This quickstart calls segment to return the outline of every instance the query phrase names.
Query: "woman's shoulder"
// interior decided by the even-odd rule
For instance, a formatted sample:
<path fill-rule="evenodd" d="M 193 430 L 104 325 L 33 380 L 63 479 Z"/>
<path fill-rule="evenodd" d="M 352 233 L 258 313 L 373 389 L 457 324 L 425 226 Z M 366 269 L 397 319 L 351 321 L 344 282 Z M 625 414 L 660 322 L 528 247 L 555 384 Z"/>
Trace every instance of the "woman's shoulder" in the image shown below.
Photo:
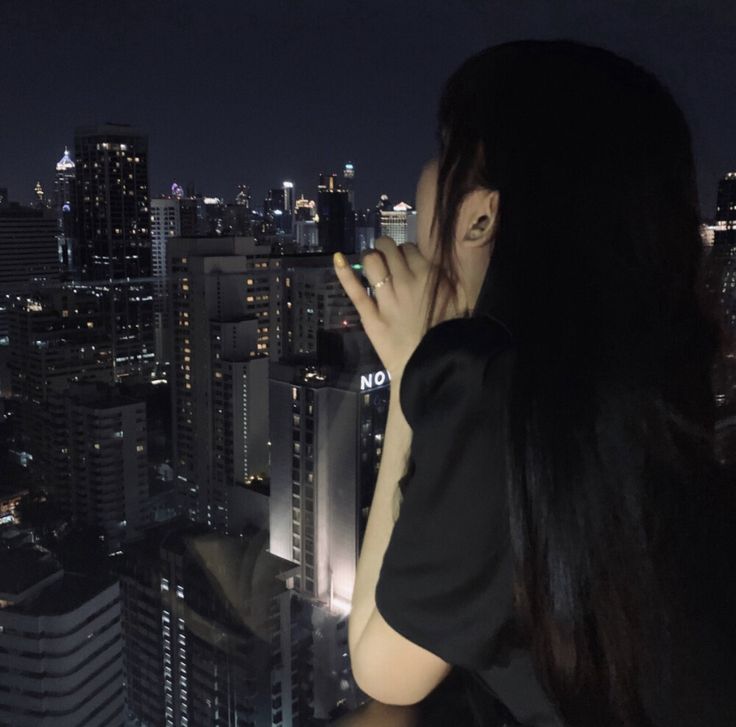
<path fill-rule="evenodd" d="M 449 319 L 429 329 L 416 348 L 405 366 L 400 385 L 400 402 L 407 421 L 411 425 L 420 416 L 429 402 L 441 398 L 455 399 L 477 395 L 480 389 L 498 375 L 495 369 L 501 368 L 508 369 L 513 358 L 513 336 L 505 323 L 489 315 Z"/>

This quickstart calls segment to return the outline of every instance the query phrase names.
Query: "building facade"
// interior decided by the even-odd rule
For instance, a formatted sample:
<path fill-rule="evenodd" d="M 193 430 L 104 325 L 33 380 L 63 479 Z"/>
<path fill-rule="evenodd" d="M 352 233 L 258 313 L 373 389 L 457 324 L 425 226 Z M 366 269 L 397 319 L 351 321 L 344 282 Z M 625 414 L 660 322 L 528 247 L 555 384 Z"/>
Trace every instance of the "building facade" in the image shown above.
<path fill-rule="evenodd" d="M 0 554 L 0 669 L 3 673 L 0 695 L 0 723 L 20 727 L 77 727 L 83 724 L 92 727 L 122 727 L 124 696 L 120 598 L 119 581 L 110 577 L 96 577 L 65 573 L 49 553 L 34 547 L 21 547 Z"/>

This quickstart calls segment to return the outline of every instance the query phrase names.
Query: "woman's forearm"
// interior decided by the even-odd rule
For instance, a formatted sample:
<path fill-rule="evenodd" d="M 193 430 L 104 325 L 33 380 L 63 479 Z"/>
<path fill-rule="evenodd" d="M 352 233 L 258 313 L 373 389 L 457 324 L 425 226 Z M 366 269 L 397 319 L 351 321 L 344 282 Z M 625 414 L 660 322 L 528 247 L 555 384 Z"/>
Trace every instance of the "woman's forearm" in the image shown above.
<path fill-rule="evenodd" d="M 383 559 L 394 526 L 393 509 L 394 496 L 400 479 L 404 472 L 411 443 L 412 431 L 404 416 L 399 403 L 400 377 L 391 381 L 388 414 L 376 487 L 370 510 L 363 542 L 357 565 L 356 576 L 348 625 L 348 641 L 351 655 L 375 607 L 375 589 Z"/>

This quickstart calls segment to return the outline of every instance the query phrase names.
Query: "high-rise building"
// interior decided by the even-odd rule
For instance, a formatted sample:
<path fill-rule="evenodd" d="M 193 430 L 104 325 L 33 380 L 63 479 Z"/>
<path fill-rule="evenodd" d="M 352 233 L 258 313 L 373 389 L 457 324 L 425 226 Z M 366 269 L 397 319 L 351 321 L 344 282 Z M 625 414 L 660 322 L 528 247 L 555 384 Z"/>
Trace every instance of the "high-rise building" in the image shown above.
<path fill-rule="evenodd" d="M 57 223 L 54 212 L 45 208 L 24 207 L 16 203 L 0 207 L 0 292 L 26 292 L 33 281 L 58 281 L 60 277 L 60 266 L 57 250 Z"/>
<path fill-rule="evenodd" d="M 289 181 L 284 181 L 282 187 L 284 191 L 284 211 L 288 214 L 293 214 L 295 207 L 294 182 Z"/>
<path fill-rule="evenodd" d="M 361 254 L 370 249 L 374 248 L 374 244 L 376 236 L 375 231 L 375 225 L 370 210 L 358 210 L 356 213 L 356 253 Z"/>
<path fill-rule="evenodd" d="M 75 241 L 77 249 L 75 274 L 80 280 L 92 282 L 107 299 L 112 335 L 115 378 L 119 380 L 132 377 L 149 378 L 156 366 L 153 300 L 152 262 L 148 170 L 148 137 L 128 124 L 108 124 L 88 127 L 78 127 L 75 131 L 75 149 L 76 195 L 72 208 L 75 222 Z"/>
<path fill-rule="evenodd" d="M 166 314 L 167 308 L 166 297 L 168 293 L 166 263 L 167 257 L 166 250 L 168 242 L 171 238 L 181 236 L 181 210 L 182 202 L 176 195 L 164 198 L 151 199 L 151 223 L 153 274 L 156 279 L 154 287 L 154 327 L 156 360 L 163 371 L 170 361 L 171 353 L 167 349 L 168 330 L 169 326 Z"/>
<path fill-rule="evenodd" d="M 73 207 L 77 239 L 79 272 L 81 280 L 116 280 L 151 276 L 152 272 L 148 169 L 148 136 L 126 124 L 105 124 L 91 127 L 78 127 L 75 131 L 76 203 Z"/>
<path fill-rule="evenodd" d="M 264 221 L 271 233 L 291 233 L 294 210 L 294 191 L 292 182 L 284 182 L 282 187 L 269 190 L 263 204 Z"/>
<path fill-rule="evenodd" d="M 395 240 L 397 245 L 402 244 L 407 241 L 416 241 L 416 213 L 411 206 L 404 202 L 401 202 L 393 206 L 391 210 L 380 210 L 380 234 L 383 236 L 388 236 Z M 413 236 L 410 235 L 413 229 Z"/>
<path fill-rule="evenodd" d="M 327 175 L 321 174 L 318 187 L 317 214 L 317 220 L 319 227 L 319 239 L 322 252 L 329 254 L 340 251 L 346 254 L 353 254 L 355 244 L 355 217 L 348 193 L 337 181 L 337 174 Z"/>
<path fill-rule="evenodd" d="M 284 181 L 282 186 L 284 197 L 284 211 L 282 217 L 280 229 L 287 234 L 293 233 L 293 227 L 295 211 L 295 200 L 294 183 L 290 181 Z"/>
<path fill-rule="evenodd" d="M 72 518 L 75 522 L 99 528 L 103 531 L 109 552 L 116 552 L 124 541 L 137 536 L 145 520 L 145 507 L 148 494 L 148 479 L 146 402 L 122 394 L 114 387 L 98 382 L 73 384 L 64 396 L 66 407 L 66 426 L 62 428 L 68 438 L 63 450 L 67 455 Z"/>
<path fill-rule="evenodd" d="M 311 723 L 313 644 L 311 609 L 290 589 L 295 563 L 268 553 L 267 531 L 240 539 L 213 533 L 206 526 L 174 522 L 151 529 L 140 543 L 132 545 L 126 554 L 122 582 L 128 706 L 135 717 L 150 725 L 289 725 L 305 727 Z"/>
<path fill-rule="evenodd" d="M 65 393 L 71 381 L 95 380 L 109 382 L 113 381 L 112 345 L 103 298 L 91 288 L 54 287 L 38 289 L 24 296 L 17 296 L 9 310 L 9 370 L 12 395 L 17 404 L 18 449 L 39 484 L 48 489 L 60 503 L 66 513 L 71 515 L 71 495 L 69 491 L 68 448 Z"/>
<path fill-rule="evenodd" d="M 343 179 L 342 184 L 343 188 L 347 190 L 348 194 L 348 198 L 351 206 L 354 210 L 356 207 L 355 203 L 354 190 L 355 170 L 354 166 L 351 162 L 347 162 L 343 169 Z"/>
<path fill-rule="evenodd" d="M 382 213 L 393 211 L 393 205 L 387 194 L 382 194 L 375 206 L 367 215 L 368 223 L 373 225 L 374 231 L 374 239 L 380 237 L 382 233 L 381 218 L 382 220 Z"/>
<path fill-rule="evenodd" d="M 223 235 L 234 236 L 244 236 L 249 237 L 253 235 L 254 231 L 260 223 L 260 218 L 256 216 L 256 212 L 247 206 L 235 203 L 228 203 L 225 208 L 224 215 L 224 226 Z"/>
<path fill-rule="evenodd" d="M 270 348 L 272 360 L 276 361 L 282 358 L 303 357 L 314 357 L 317 352 L 319 330 L 340 329 L 360 323 L 357 311 L 334 274 L 331 261 L 327 256 L 307 253 L 280 257 L 271 260 L 279 274 L 272 278 L 271 301 L 271 329 Z"/>
<path fill-rule="evenodd" d="M 249 186 L 241 184 L 242 185 L 238 185 L 238 191 L 235 200 L 236 204 L 250 209 L 251 203 L 251 195 Z"/>
<path fill-rule="evenodd" d="M 207 234 L 207 223 L 204 202 L 202 196 L 186 195 L 180 201 L 180 215 L 181 237 L 193 237 Z"/>
<path fill-rule="evenodd" d="M 339 330 L 321 332 L 318 353 L 313 362 L 283 360 L 271 365 L 270 428 L 272 455 L 271 475 L 270 552 L 300 564 L 292 585 L 302 596 L 318 604 L 313 619 L 322 637 L 315 645 L 314 686 L 315 713 L 321 714 L 340 699 L 351 703 L 358 695 L 352 676 L 344 627 L 349 612 L 355 579 L 355 570 L 375 489 L 386 422 L 389 380 L 364 332 L 357 325 Z"/>
<path fill-rule="evenodd" d="M 36 198 L 34 202 L 33 206 L 39 208 L 44 208 L 48 209 L 52 207 L 52 203 L 48 198 L 42 186 L 40 181 L 37 181 L 34 190 L 34 194 Z"/>
<path fill-rule="evenodd" d="M 69 149 L 65 147 L 63 156 L 56 164 L 55 186 L 54 193 L 54 206 L 56 211 L 58 224 L 58 251 L 59 261 L 65 271 L 73 269 L 74 264 L 73 257 L 74 219 L 72 211 L 72 206 L 75 193 L 75 183 L 76 179 L 75 164 L 69 154 Z"/>
<path fill-rule="evenodd" d="M 124 696 L 120 597 L 119 581 L 110 577 L 90 576 L 64 571 L 50 553 L 37 546 L 0 549 L 0 649 L 3 675 L 0 693 L 0 723 L 17 727 L 63 727 L 83 724 L 92 727 L 121 727 L 124 723 Z"/>
<path fill-rule="evenodd" d="M 270 385 L 271 497 L 270 525 L 271 553 L 299 562 L 302 570 L 295 580 L 295 587 L 329 604 L 331 609 L 348 613 L 355 576 L 355 570 L 374 490 L 383 444 L 390 380 L 362 330 L 356 327 L 322 332 L 317 359 L 314 363 L 283 360 L 272 364 Z"/>
<path fill-rule="evenodd" d="M 715 219 L 717 225 L 721 225 L 730 230 L 736 230 L 736 172 L 729 172 L 718 183 Z"/>
<path fill-rule="evenodd" d="M 270 333 L 269 310 L 269 247 L 257 246 L 255 238 L 223 237 L 219 238 L 173 238 L 168 246 L 172 334 L 172 415 L 174 423 L 174 469 L 182 510 L 190 520 L 204 523 L 220 531 L 229 532 L 241 518 L 234 511 L 238 498 L 235 488 L 248 488 L 259 476 L 268 471 L 267 400 L 268 357 Z"/>
<path fill-rule="evenodd" d="M 722 350 L 714 371 L 714 388 L 718 403 L 732 405 L 736 400 L 736 308 L 736 172 L 730 172 L 719 181 L 717 195 L 715 223 L 712 227 L 713 243 L 706 254 L 705 267 L 705 286 L 707 299 L 721 325 L 722 337 Z"/>
<path fill-rule="evenodd" d="M 722 313 L 725 333 L 730 336 L 736 335 L 736 172 L 726 174 L 718 183 L 715 223 L 713 230 L 713 243 L 708 262 L 706 285 L 715 305 L 719 306 Z"/>
<path fill-rule="evenodd" d="M 314 200 L 308 200 L 302 195 L 295 203 L 295 220 L 300 221 L 312 220 L 314 216 L 316 206 Z"/>
<path fill-rule="evenodd" d="M 298 249 L 305 252 L 309 251 L 316 252 L 319 248 L 319 231 L 317 223 L 313 220 L 296 220 L 293 227 L 294 239 Z"/>
<path fill-rule="evenodd" d="M 152 253 L 152 268 L 153 276 L 161 278 L 166 276 L 166 249 L 169 238 L 181 236 L 180 201 L 174 197 L 165 197 L 151 199 L 151 231 Z"/>

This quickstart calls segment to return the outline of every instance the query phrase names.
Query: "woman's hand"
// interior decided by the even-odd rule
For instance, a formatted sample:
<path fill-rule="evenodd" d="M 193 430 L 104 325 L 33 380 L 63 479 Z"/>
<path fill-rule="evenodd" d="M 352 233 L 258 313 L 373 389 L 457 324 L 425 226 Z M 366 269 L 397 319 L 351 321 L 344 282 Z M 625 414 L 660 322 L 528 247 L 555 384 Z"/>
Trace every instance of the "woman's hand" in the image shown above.
<path fill-rule="evenodd" d="M 424 326 L 429 306 L 427 283 L 433 266 L 422 254 L 415 243 L 408 242 L 398 246 L 392 238 L 383 235 L 375 241 L 373 250 L 367 251 L 362 258 L 365 275 L 372 287 L 390 275 L 387 281 L 375 288 L 374 297 L 369 296 L 364 286 L 349 265 L 339 267 L 339 257 L 348 263 L 340 253 L 335 253 L 334 260 L 336 273 L 345 291 L 357 309 L 364 329 L 389 376 L 400 378 L 405 365 L 424 335 Z M 439 298 L 430 328 L 440 322 L 458 315 L 447 283 L 443 281 L 438 294 Z"/>

